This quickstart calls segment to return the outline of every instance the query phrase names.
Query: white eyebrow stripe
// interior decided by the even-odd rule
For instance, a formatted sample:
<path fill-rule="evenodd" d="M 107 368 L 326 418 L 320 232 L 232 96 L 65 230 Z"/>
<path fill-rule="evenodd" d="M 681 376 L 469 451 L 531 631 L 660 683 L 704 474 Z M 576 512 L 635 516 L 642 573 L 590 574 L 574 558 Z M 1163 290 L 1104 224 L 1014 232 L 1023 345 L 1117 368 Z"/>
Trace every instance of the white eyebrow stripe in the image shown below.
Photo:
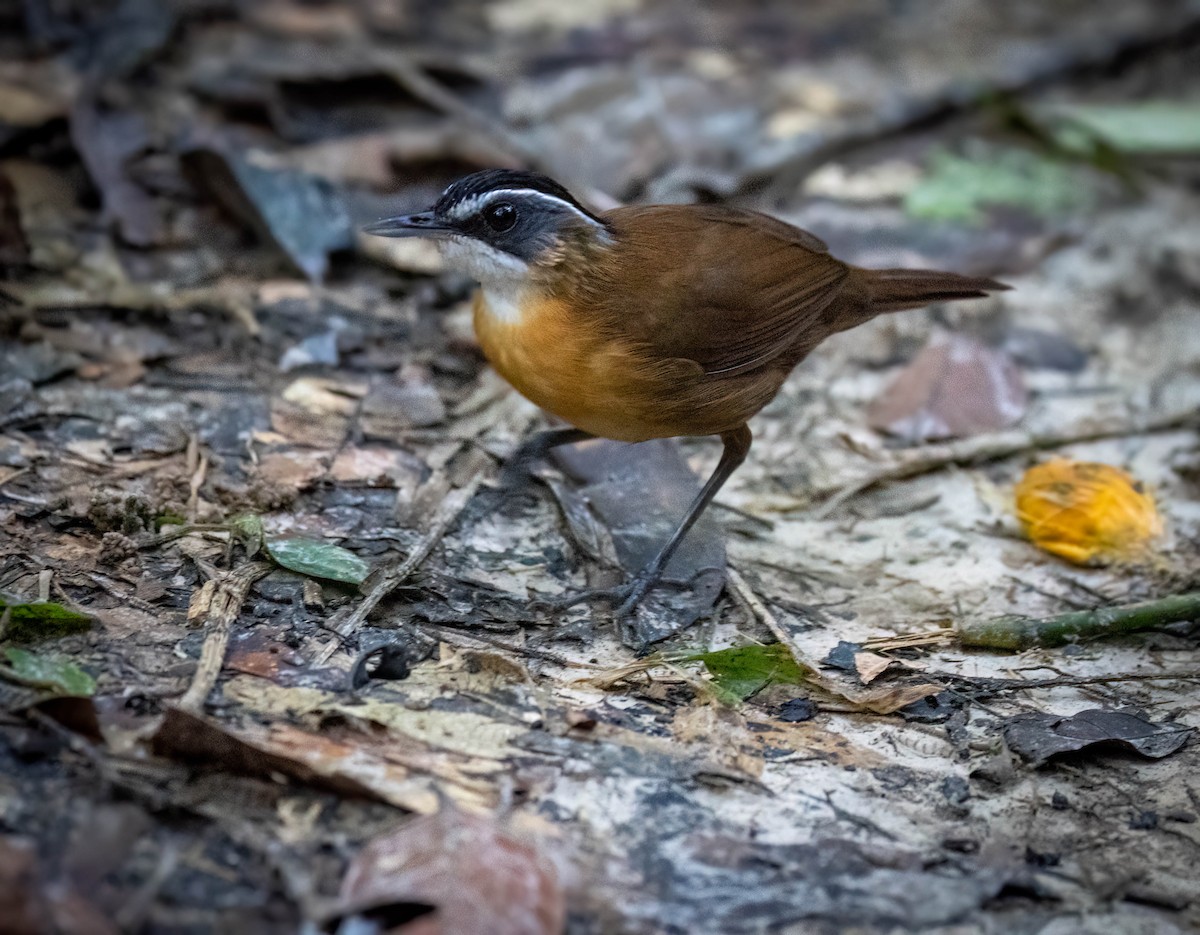
<path fill-rule="evenodd" d="M 513 196 L 532 197 L 564 207 L 572 211 L 584 220 L 596 226 L 603 227 L 603 223 L 580 209 L 570 202 L 558 197 L 535 189 L 520 188 L 518 189 L 498 189 L 472 196 L 456 204 L 449 213 L 451 217 L 457 220 L 463 220 L 480 210 L 494 199 L 503 196 Z"/>

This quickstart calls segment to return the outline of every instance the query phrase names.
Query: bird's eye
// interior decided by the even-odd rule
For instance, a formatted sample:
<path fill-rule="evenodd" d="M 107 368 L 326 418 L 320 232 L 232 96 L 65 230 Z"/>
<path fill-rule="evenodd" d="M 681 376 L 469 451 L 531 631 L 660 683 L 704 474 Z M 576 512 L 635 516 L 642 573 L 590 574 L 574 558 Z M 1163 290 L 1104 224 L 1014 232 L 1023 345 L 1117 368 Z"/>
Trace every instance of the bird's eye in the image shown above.
<path fill-rule="evenodd" d="M 511 203 L 501 202 L 488 206 L 484 212 L 484 218 L 489 227 L 495 232 L 502 233 L 512 229 L 517 221 L 517 210 Z"/>

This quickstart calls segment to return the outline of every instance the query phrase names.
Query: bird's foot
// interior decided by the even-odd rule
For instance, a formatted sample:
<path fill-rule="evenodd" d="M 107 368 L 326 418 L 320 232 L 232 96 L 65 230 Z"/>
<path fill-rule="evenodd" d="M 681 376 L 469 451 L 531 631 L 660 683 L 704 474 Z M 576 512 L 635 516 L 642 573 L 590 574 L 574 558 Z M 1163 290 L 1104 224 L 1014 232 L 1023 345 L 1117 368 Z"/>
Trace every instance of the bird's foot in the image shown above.
<path fill-rule="evenodd" d="M 475 496 L 464 514 L 464 521 L 469 525 L 496 511 L 511 497 L 533 487 L 534 476 L 532 472 L 534 458 L 510 460 L 504 464 L 496 479 L 480 490 Z"/>
<path fill-rule="evenodd" d="M 589 589 L 562 597 L 535 601 L 530 605 L 533 610 L 551 613 L 560 612 L 584 603 L 603 602 L 615 608 L 613 614 L 614 618 L 619 621 L 631 616 L 648 592 L 659 582 L 657 573 L 649 573 L 643 572 L 634 577 L 629 583 L 613 587 Z"/>

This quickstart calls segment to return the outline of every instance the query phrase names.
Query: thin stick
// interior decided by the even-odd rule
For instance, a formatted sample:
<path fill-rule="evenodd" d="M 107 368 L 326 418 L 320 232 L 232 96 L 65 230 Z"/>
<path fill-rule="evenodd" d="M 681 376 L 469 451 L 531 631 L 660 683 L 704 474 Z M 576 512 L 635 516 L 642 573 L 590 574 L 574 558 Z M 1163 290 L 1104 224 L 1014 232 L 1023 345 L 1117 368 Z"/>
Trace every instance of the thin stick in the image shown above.
<path fill-rule="evenodd" d="M 203 704 L 216 684 L 223 664 L 233 625 L 251 586 L 275 567 L 266 562 L 253 562 L 226 573 L 219 581 L 208 612 L 207 619 L 211 627 L 203 645 L 199 663 L 189 687 L 179 702 L 180 707 L 192 713 L 203 713 Z"/>
<path fill-rule="evenodd" d="M 730 565 L 726 569 L 727 579 L 737 597 L 746 605 L 756 618 L 760 620 L 790 652 L 797 663 L 806 670 L 806 679 L 822 687 L 826 687 L 825 681 L 819 672 L 819 661 L 809 657 L 797 646 L 791 637 L 761 600 L 753 591 L 737 569 Z M 835 689 L 828 689 L 837 693 Z"/>
<path fill-rule="evenodd" d="M 882 469 L 854 483 L 835 491 L 813 514 L 815 519 L 824 519 L 852 498 L 878 485 L 891 481 L 905 480 L 954 465 L 974 465 L 1003 459 L 1026 452 L 1055 448 L 1067 445 L 1129 436 L 1160 433 L 1186 428 L 1200 424 L 1200 417 L 1193 409 L 1137 424 L 1127 424 L 1108 428 L 1034 436 L 1023 432 L 1009 432 L 977 437 L 941 445 L 926 446 L 910 460 Z"/>
<path fill-rule="evenodd" d="M 14 470 L 0 478 L 0 488 L 30 471 L 30 467 L 22 467 Z"/>
<path fill-rule="evenodd" d="M 1178 672 L 1121 674 L 1101 676 L 1065 676 L 1047 679 L 1014 679 L 969 677 L 951 673 L 941 672 L 928 673 L 931 677 L 940 678 L 960 685 L 959 691 L 966 692 L 972 689 L 986 693 L 1016 691 L 1060 687 L 1081 687 L 1089 685 L 1139 681 L 1167 681 L 1171 680 L 1190 681 L 1200 680 L 1200 670 Z"/>
<path fill-rule="evenodd" d="M 408 55 L 387 53 L 383 57 L 379 64 L 398 83 L 418 99 L 481 133 L 528 167 L 549 175 L 556 175 L 564 181 L 574 183 L 581 181 L 547 163 L 542 152 L 529 145 L 505 124 L 469 104 L 432 77 Z M 575 185 L 576 194 L 581 195 L 598 210 L 606 210 L 618 206 L 620 202 L 604 192 L 582 185 Z"/>
<path fill-rule="evenodd" d="M 546 168 L 540 155 L 530 147 L 506 126 L 467 103 L 433 78 L 407 54 L 387 54 L 380 63 L 392 78 L 414 96 L 450 117 L 454 118 L 484 134 L 502 147 L 510 155 L 516 157 L 531 167 L 541 169 Z"/>
<path fill-rule="evenodd" d="M 956 633 L 962 645 L 1016 651 L 1034 647 L 1058 646 L 1075 640 L 1109 636 L 1181 622 L 1200 619 L 1200 591 L 1150 601 L 1070 612 L 1043 618 L 1034 618 L 1018 615 L 963 621 L 956 626 Z"/>
<path fill-rule="evenodd" d="M 764 623 L 791 654 L 796 663 L 806 670 L 804 677 L 806 682 L 853 706 L 853 710 L 887 715 L 925 695 L 935 693 L 941 686 L 930 681 L 903 687 L 898 695 L 882 696 L 869 690 L 861 691 L 839 683 L 819 671 L 820 663 L 802 650 L 752 590 L 734 567 L 727 566 L 727 579 L 737 597 L 743 601 L 760 621 Z"/>
<path fill-rule="evenodd" d="M 349 617 L 334 627 L 335 632 L 342 638 L 349 636 L 363 625 L 371 611 L 421 565 L 470 501 L 483 481 L 484 474 L 480 471 L 463 487 L 449 493 L 443 501 L 429 529 L 403 560 L 394 566 L 383 570 L 362 602 Z M 314 665 L 322 665 L 331 657 L 341 643 L 341 639 L 335 638 L 325 645 L 314 658 Z"/>

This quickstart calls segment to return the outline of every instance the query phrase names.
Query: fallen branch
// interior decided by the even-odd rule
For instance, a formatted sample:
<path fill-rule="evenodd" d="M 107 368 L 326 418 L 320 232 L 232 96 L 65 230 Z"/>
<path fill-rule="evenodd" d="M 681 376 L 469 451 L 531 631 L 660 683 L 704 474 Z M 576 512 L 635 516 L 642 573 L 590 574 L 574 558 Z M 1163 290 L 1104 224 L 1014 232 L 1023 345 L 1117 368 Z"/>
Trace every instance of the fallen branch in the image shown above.
<path fill-rule="evenodd" d="M 889 714 L 928 695 L 936 693 L 943 686 L 929 682 L 895 685 L 860 691 L 825 675 L 819 670 L 820 662 L 804 653 L 735 568 L 727 566 L 727 580 L 734 593 L 789 651 L 795 662 L 805 670 L 805 682 L 853 706 L 856 710 L 879 714 Z"/>
<path fill-rule="evenodd" d="M 202 713 L 204 703 L 216 683 L 223 664 L 233 625 L 251 586 L 275 567 L 266 562 L 253 562 L 228 572 L 218 581 L 207 610 L 206 619 L 210 627 L 202 648 L 200 660 L 189 687 L 179 702 L 180 707 L 193 713 Z"/>
<path fill-rule="evenodd" d="M 1192 670 L 1179 672 L 1123 674 L 1099 676 L 1064 676 L 1042 679 L 1021 679 L 986 677 L 970 677 L 952 673 L 940 672 L 928 673 L 932 676 L 957 685 L 957 691 L 964 693 L 977 692 L 980 697 L 1003 692 L 1063 687 L 1084 687 L 1094 685 L 1138 681 L 1165 681 L 1174 680 L 1189 681 L 1200 680 L 1200 671 Z M 971 701 L 977 697 L 971 694 Z"/>
<path fill-rule="evenodd" d="M 1162 626 L 1173 623 L 1200 619 L 1200 591 L 1151 601 L 1066 613 L 1044 618 L 1037 618 L 1015 615 L 962 622 L 955 627 L 962 646 L 1012 650 L 1057 646 L 1081 639 L 1097 638 Z"/>
<path fill-rule="evenodd" d="M 379 63 L 393 79 L 416 98 L 490 139 L 510 156 L 532 169 L 571 183 L 576 193 L 591 202 L 597 210 L 607 210 L 621 203 L 604 192 L 589 187 L 581 180 L 573 177 L 571 170 L 547 163 L 543 152 L 527 143 L 503 122 L 472 106 L 430 75 L 420 63 L 407 54 L 389 52 L 382 55 Z"/>
<path fill-rule="evenodd" d="M 350 616 L 333 627 L 338 636 L 325 645 L 315 656 L 313 665 L 322 665 L 331 657 L 341 643 L 341 638 L 347 637 L 360 628 L 377 605 L 403 582 L 421 565 L 468 504 L 483 481 L 484 473 L 478 473 L 463 487 L 449 493 L 443 501 L 429 529 L 402 560 L 392 567 L 382 568 L 364 599 Z"/>
<path fill-rule="evenodd" d="M 975 437 L 938 445 L 923 446 L 911 459 L 882 469 L 858 481 L 834 491 L 816 492 L 815 498 L 827 493 L 832 494 L 814 513 L 814 519 L 823 519 L 855 496 L 883 483 L 908 479 L 948 467 L 975 465 L 1000 460 L 1024 453 L 1107 439 L 1167 432 L 1200 425 L 1200 414 L 1190 409 L 1137 424 L 1128 424 L 1107 428 L 1038 435 L 1015 431 Z"/>
<path fill-rule="evenodd" d="M 718 191 L 729 196 L 752 193 L 760 197 L 779 192 L 794 192 L 808 175 L 831 160 L 843 159 L 864 148 L 909 135 L 915 131 L 924 132 L 968 114 L 973 115 L 996 93 L 1017 98 L 1060 85 L 1090 71 L 1105 71 L 1117 61 L 1134 62 L 1160 51 L 1163 45 L 1180 41 L 1180 37 L 1195 33 L 1198 24 L 1195 16 L 1180 24 L 1164 20 L 1160 29 L 1143 35 L 1084 45 L 1047 67 L 1030 69 L 1024 74 L 1000 81 L 981 95 L 956 88 L 913 101 L 906 107 L 892 108 L 868 118 L 848 121 L 844 127 L 823 136 L 802 132 L 760 160 Z"/>

